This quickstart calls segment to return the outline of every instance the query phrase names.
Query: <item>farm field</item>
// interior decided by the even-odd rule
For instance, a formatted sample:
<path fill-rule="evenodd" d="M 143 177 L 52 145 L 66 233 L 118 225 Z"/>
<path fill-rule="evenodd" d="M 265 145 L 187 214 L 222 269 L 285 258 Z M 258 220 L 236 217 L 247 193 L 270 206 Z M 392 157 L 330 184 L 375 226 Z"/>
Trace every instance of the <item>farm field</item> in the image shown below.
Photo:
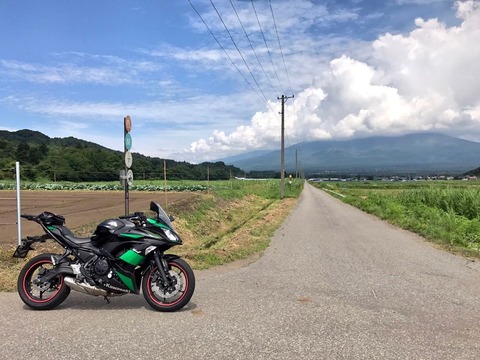
<path fill-rule="evenodd" d="M 78 227 L 93 223 L 98 223 L 103 220 L 125 214 L 125 195 L 123 191 L 37 191 L 27 190 L 21 192 L 21 212 L 36 215 L 44 211 L 48 211 L 62 215 L 66 218 L 66 225 L 73 230 Z M 0 245 L 17 245 L 17 222 L 16 192 L 9 190 L 0 190 L 0 234 Z M 129 195 L 129 212 L 142 211 L 147 211 L 151 200 L 158 202 L 161 206 L 165 206 L 165 192 L 135 192 L 131 191 Z M 173 204 L 185 200 L 191 199 L 196 194 L 189 192 L 169 192 L 166 199 L 168 204 Z M 38 224 L 22 219 L 22 236 L 40 234 L 42 230 Z"/>

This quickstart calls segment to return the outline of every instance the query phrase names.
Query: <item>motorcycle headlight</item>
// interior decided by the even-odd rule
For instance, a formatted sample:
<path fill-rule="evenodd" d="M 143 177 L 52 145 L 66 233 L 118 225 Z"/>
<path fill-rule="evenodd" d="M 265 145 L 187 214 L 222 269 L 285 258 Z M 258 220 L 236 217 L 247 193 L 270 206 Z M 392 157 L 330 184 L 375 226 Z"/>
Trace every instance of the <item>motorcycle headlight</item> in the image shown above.
<path fill-rule="evenodd" d="M 167 229 L 168 230 L 164 230 L 164 231 L 167 236 L 169 240 L 177 242 L 178 241 L 178 237 L 174 235 L 171 231 Z"/>

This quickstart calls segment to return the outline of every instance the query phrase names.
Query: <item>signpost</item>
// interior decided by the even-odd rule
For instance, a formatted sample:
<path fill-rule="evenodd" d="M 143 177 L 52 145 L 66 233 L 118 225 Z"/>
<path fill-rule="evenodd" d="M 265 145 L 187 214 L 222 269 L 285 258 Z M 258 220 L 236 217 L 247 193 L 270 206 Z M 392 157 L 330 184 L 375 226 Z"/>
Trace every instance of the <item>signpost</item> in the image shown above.
<path fill-rule="evenodd" d="M 131 169 L 133 161 L 132 155 L 130 151 L 132 147 L 132 138 L 130 133 L 132 129 L 132 123 L 131 119 L 128 114 L 124 119 L 124 149 L 125 169 L 120 171 L 120 180 L 125 190 L 125 215 L 129 215 L 129 188 L 133 183 L 133 173 Z"/>
<path fill-rule="evenodd" d="M 21 245 L 22 232 L 21 223 L 21 210 L 20 189 L 20 163 L 16 161 L 16 184 L 17 204 L 17 216 L 18 236 L 18 245 Z"/>
<path fill-rule="evenodd" d="M 125 154 L 125 164 L 127 168 L 131 168 L 133 160 L 133 159 L 132 155 L 130 151 L 126 151 Z"/>

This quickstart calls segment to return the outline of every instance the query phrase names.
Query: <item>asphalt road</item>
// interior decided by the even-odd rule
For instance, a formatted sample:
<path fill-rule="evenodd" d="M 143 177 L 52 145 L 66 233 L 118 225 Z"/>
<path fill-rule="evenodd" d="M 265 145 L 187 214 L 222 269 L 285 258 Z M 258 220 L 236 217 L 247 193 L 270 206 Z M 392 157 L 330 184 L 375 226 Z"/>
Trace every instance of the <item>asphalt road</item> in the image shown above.
<path fill-rule="evenodd" d="M 396 228 L 338 201 L 323 192 L 306 185 L 297 206 L 274 237 L 270 246 L 260 259 L 244 267 L 203 272 L 197 272 L 197 289 L 189 306 L 182 311 L 170 314 L 152 312 L 142 297 L 130 295 L 112 299 L 109 305 L 101 298 L 74 293 L 57 309 L 45 312 L 27 310 L 15 293 L 1 293 L 0 359 L 319 359 L 480 359 L 480 264 L 439 250 L 417 236 Z"/>

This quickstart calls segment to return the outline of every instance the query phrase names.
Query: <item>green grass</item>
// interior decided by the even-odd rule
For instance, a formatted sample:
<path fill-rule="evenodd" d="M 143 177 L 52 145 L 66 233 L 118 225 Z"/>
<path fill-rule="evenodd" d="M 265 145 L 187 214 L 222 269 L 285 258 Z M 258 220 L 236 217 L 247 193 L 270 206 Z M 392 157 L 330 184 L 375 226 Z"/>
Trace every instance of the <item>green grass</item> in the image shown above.
<path fill-rule="evenodd" d="M 480 258 L 480 183 L 476 181 L 446 181 L 390 182 L 380 181 L 378 182 L 325 183 L 316 183 L 315 186 L 329 191 L 334 195 L 346 202 L 391 223 L 421 235 L 427 239 L 451 250 Z"/>
<path fill-rule="evenodd" d="M 285 199 L 280 199 L 280 180 L 232 180 L 226 181 L 213 182 L 214 186 L 209 186 L 209 190 L 200 197 L 200 201 L 194 202 L 173 204 L 169 211 L 175 214 L 179 214 L 180 221 L 176 223 L 180 234 L 187 238 L 188 247 L 183 247 L 178 250 L 184 257 L 192 261 L 195 268 L 206 268 L 249 256 L 266 248 L 273 233 L 279 227 L 294 205 L 303 187 L 303 182 L 299 179 L 285 186 Z"/>

